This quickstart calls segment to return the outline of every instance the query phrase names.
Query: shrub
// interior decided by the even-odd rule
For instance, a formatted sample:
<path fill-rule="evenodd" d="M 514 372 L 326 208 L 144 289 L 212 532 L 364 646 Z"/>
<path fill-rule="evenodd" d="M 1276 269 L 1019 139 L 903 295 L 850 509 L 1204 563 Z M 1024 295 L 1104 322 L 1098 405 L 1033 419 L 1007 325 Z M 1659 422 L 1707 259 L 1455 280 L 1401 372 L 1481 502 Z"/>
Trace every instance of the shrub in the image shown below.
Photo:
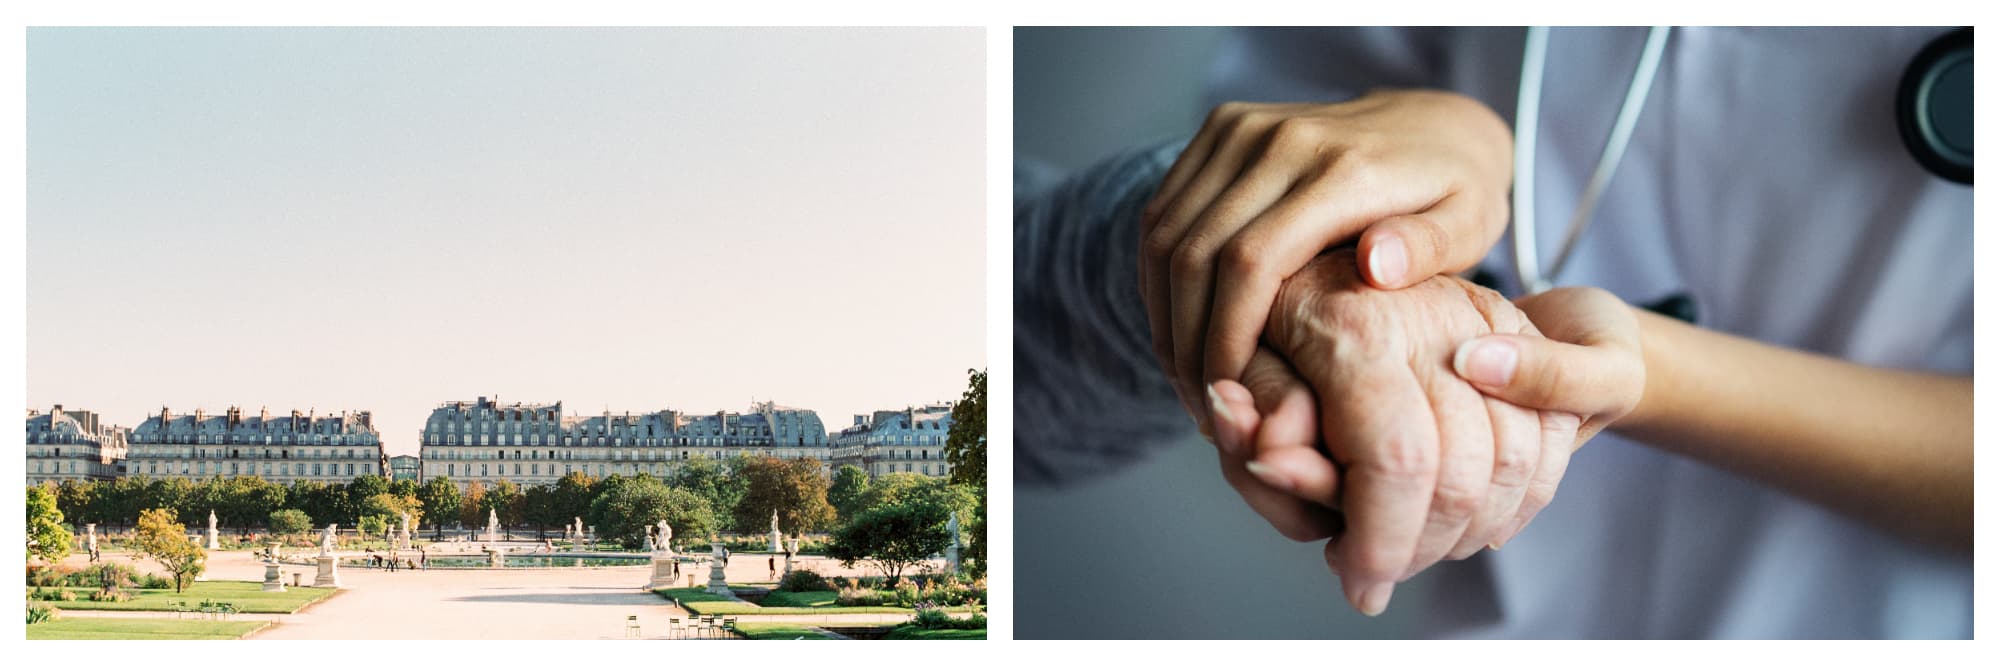
<path fill-rule="evenodd" d="M 144 589 L 170 589 L 174 586 L 172 580 L 168 578 L 154 574 L 141 574 L 138 579 L 138 586 Z"/>
<path fill-rule="evenodd" d="M 69 587 L 126 588 L 135 586 L 136 576 L 135 570 L 128 565 L 111 562 L 100 562 L 70 575 L 66 582 Z"/>
<path fill-rule="evenodd" d="M 833 590 L 833 588 L 821 575 L 813 571 L 800 569 L 793 571 L 782 579 L 778 589 L 787 592 L 803 592 Z"/>
<path fill-rule="evenodd" d="M 982 614 L 975 614 L 965 619 L 953 618 L 935 605 L 926 603 L 918 605 L 915 617 L 907 624 L 926 629 L 977 629 L 986 627 L 986 617 Z"/>
<path fill-rule="evenodd" d="M 27 570 L 27 584 L 34 587 L 62 587 L 66 582 L 70 572 L 63 568 L 51 566 L 30 566 Z"/>
<path fill-rule="evenodd" d="M 36 588 L 28 595 L 33 599 L 43 601 L 72 601 L 76 599 L 76 595 L 66 588 L 58 587 L 51 588 Z"/>
<path fill-rule="evenodd" d="M 131 595 L 123 590 L 112 588 L 102 589 L 92 591 L 87 598 L 91 601 L 106 602 L 122 602 L 131 600 Z"/>
<path fill-rule="evenodd" d="M 34 602 L 27 603 L 26 624 L 34 624 L 47 622 L 60 617 L 60 611 L 51 605 Z"/>

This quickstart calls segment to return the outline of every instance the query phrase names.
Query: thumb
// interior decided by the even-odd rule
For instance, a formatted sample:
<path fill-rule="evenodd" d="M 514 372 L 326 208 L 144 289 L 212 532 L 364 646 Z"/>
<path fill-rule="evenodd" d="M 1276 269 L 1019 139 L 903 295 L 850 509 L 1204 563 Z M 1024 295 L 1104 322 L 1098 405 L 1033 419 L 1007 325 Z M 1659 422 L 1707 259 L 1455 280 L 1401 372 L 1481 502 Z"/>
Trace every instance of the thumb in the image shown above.
<path fill-rule="evenodd" d="M 1479 337 L 1461 344 L 1451 360 L 1454 372 L 1485 394 L 1522 407 L 1593 416 L 1622 416 L 1636 404 L 1644 385 L 1643 363 L 1629 350 L 1618 346 L 1584 346 L 1524 335 L 1497 334 Z"/>
<path fill-rule="evenodd" d="M 1419 283 L 1435 275 L 1459 272 L 1477 265 L 1497 239 L 1503 225 L 1493 224 L 1493 217 L 1480 207 L 1481 200 L 1467 194 L 1452 194 L 1423 212 L 1386 218 L 1373 224 L 1362 234 L 1357 247 L 1357 262 L 1364 278 L 1373 286 L 1383 289 L 1398 289 Z"/>

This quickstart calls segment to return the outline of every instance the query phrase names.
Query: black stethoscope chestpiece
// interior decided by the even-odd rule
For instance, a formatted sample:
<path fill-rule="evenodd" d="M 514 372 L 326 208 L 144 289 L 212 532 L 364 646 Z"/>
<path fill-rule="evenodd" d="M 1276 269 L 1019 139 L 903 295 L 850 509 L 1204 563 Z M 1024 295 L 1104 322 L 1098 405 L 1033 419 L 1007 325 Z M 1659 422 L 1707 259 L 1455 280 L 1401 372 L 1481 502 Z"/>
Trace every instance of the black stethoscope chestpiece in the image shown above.
<path fill-rule="evenodd" d="M 1905 145 L 1920 164 L 1935 175 L 1958 183 L 1970 185 L 1973 180 L 1973 30 L 1969 27 L 1949 32 L 1928 44 L 1909 65 L 1901 79 L 1896 101 L 1896 114 L 1899 131 Z"/>

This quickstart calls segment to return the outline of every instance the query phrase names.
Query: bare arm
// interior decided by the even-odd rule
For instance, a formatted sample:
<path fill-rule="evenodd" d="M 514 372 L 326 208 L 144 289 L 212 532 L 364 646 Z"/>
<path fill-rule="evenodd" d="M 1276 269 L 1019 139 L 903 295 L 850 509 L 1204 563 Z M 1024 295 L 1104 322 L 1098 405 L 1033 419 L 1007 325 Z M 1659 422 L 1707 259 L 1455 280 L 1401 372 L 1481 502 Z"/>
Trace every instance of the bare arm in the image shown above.
<path fill-rule="evenodd" d="M 1469 342 L 1458 352 L 1457 371 L 1484 392 L 1507 401 L 1587 415 L 1586 427 L 1605 424 L 1652 446 L 1729 470 L 1905 536 L 1970 552 L 1973 532 L 1973 379 L 1876 368 L 1783 348 L 1696 327 L 1632 307 L 1599 290 L 1571 288 L 1521 299 L 1520 306 L 1548 337 L 1547 341 L 1494 335 Z"/>
<path fill-rule="evenodd" d="M 1960 377 L 1874 368 L 1706 330 L 1638 309 L 1646 374 L 1644 395 L 1632 413 L 1612 427 L 1656 447 L 1734 471 L 1897 533 L 1970 551 L 1973 531 L 1973 379 Z"/>

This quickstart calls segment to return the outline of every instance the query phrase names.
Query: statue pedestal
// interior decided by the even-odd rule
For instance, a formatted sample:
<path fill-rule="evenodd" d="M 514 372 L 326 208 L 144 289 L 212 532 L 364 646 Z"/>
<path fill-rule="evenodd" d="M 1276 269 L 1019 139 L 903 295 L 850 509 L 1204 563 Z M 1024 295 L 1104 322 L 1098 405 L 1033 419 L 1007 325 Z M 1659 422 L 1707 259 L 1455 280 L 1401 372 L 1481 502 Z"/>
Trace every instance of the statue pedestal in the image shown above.
<path fill-rule="evenodd" d="M 723 563 L 719 560 L 711 565 L 709 581 L 705 591 L 712 594 L 733 598 L 736 596 L 730 591 L 726 582 Z"/>
<path fill-rule="evenodd" d="M 782 541 L 782 536 L 779 531 L 773 529 L 770 534 L 770 548 L 771 552 L 778 553 L 784 552 Z"/>
<path fill-rule="evenodd" d="M 206 541 L 205 548 L 209 550 L 220 550 L 218 534 L 217 529 L 210 528 L 206 534 Z"/>
<path fill-rule="evenodd" d="M 317 565 L 317 573 L 313 587 L 322 588 L 340 588 L 341 586 L 336 555 L 330 554 L 322 554 L 316 559 Z"/>
<path fill-rule="evenodd" d="M 504 568 L 504 551 L 496 550 L 488 550 L 487 552 L 490 568 Z"/>
<path fill-rule="evenodd" d="M 656 554 L 652 559 L 652 569 L 651 576 L 647 584 L 648 589 L 673 587 L 675 582 L 674 573 L 675 558 Z"/>
<path fill-rule="evenodd" d="M 274 559 L 267 562 L 262 591 L 267 592 L 286 592 L 286 587 L 282 580 L 278 562 Z"/>
<path fill-rule="evenodd" d="M 960 562 L 961 558 L 959 545 L 953 544 L 947 548 L 945 555 L 947 571 L 951 573 L 958 573 L 960 570 Z"/>

